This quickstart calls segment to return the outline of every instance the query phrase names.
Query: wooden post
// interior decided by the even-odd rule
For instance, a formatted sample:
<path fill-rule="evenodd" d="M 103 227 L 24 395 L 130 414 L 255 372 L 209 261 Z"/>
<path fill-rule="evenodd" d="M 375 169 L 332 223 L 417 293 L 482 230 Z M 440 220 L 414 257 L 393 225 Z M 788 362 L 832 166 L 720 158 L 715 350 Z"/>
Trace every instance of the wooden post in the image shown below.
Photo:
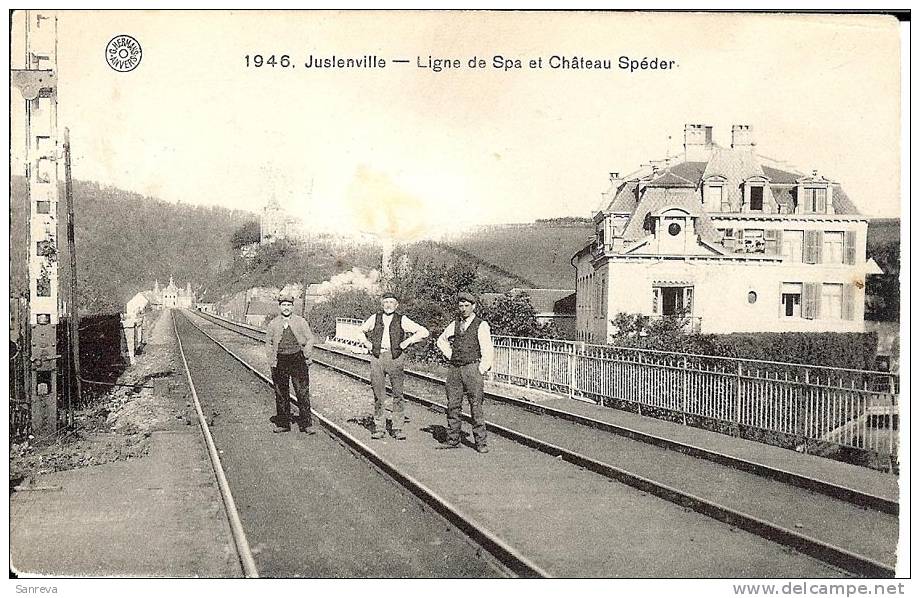
<path fill-rule="evenodd" d="M 75 242 L 75 224 L 71 159 L 71 150 L 69 132 L 69 128 L 64 129 L 65 186 L 65 197 L 67 208 L 67 238 L 70 261 L 70 309 L 71 313 L 69 318 L 70 338 L 70 352 L 73 366 L 71 391 L 68 395 L 67 413 L 68 425 L 72 425 L 74 403 L 81 404 L 81 374 L 79 340 L 79 314 L 77 260 Z"/>

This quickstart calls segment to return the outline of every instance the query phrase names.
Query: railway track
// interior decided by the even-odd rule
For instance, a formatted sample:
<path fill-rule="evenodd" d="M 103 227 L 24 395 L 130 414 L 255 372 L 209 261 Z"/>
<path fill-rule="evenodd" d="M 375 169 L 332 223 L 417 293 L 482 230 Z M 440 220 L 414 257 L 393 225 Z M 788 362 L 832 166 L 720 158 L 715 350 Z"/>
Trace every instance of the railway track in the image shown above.
<path fill-rule="evenodd" d="M 894 575 L 893 565 L 831 542 L 809 536 L 796 528 L 782 526 L 766 518 L 718 502 L 690 491 L 681 485 L 663 483 L 659 476 L 650 476 L 591 454 L 589 450 L 576 451 L 557 438 L 548 438 L 539 427 L 565 426 L 585 430 L 585 425 L 540 416 L 529 410 L 503 405 L 503 409 L 517 411 L 516 421 L 490 422 L 491 432 L 531 451 L 535 449 L 546 457 L 552 457 L 555 462 L 578 466 L 584 474 L 589 472 L 596 478 L 621 482 L 639 491 L 641 496 L 654 495 L 676 505 L 684 512 L 691 510 L 718 521 L 733 534 L 742 529 L 787 549 L 792 548 L 852 574 L 875 577 Z M 258 355 L 258 347 L 249 340 L 239 338 L 239 334 L 256 341 L 261 341 L 262 335 L 257 329 L 211 317 L 203 316 L 197 320 L 210 322 L 212 335 L 223 336 L 225 344 L 234 344 L 235 350 L 227 349 L 241 361 L 246 361 L 240 355 L 250 351 L 250 355 Z M 435 389 L 436 381 L 419 379 L 417 385 L 428 384 L 430 388 L 409 391 L 406 397 L 416 402 L 422 410 L 412 414 L 413 428 L 419 427 L 436 411 L 443 409 L 443 405 L 430 397 L 443 392 Z M 317 363 L 340 375 L 345 375 L 362 384 L 366 379 L 356 369 L 357 362 L 349 356 L 327 353 Z M 595 429 L 590 432 L 602 440 L 616 439 L 619 443 L 630 442 L 630 447 L 647 446 L 671 456 L 691 460 L 715 469 L 750 476 L 754 474 L 722 467 L 711 461 L 697 459 L 633 440 Z M 785 488 L 791 488 L 802 494 L 798 500 L 813 500 L 816 496 L 821 500 L 834 501 L 860 512 L 872 513 L 869 519 L 891 517 L 884 513 L 870 510 L 793 486 L 767 479 L 767 483 Z M 827 569 L 821 576 L 841 574 L 837 569 Z M 437 424 L 430 424 L 421 430 L 437 428 Z M 532 428 L 534 419 L 541 424 L 537 429 Z M 877 535 L 879 530 L 873 529 L 868 532 Z M 501 418 L 507 419 L 507 413 L 500 414 Z M 353 415 L 351 424 L 359 420 Z M 372 451 L 380 452 L 376 444 Z M 773 575 L 765 571 L 759 575 Z M 596 570 L 588 575 L 599 575 Z M 335 363 L 336 360 L 352 363 Z M 557 570 L 549 573 L 558 576 Z M 886 544 L 884 537 L 879 544 Z M 363 404 L 369 404 L 365 396 Z M 442 415 L 435 420 L 444 420 Z M 490 405 L 493 412 L 496 406 Z"/>
<path fill-rule="evenodd" d="M 457 509 L 381 457 L 365 450 L 361 442 L 336 423 L 316 412 L 313 419 L 328 433 L 305 437 L 295 433 L 271 435 L 267 417 L 273 410 L 273 392 L 267 379 L 254 370 L 245 370 L 186 318 L 180 316 L 174 324 L 199 421 L 209 449 L 245 576 L 294 577 L 542 577 L 546 574 L 471 520 L 459 515 Z M 361 466 L 355 468 L 355 456 L 361 459 Z M 261 395 L 261 402 L 247 400 Z M 279 443 L 264 443 L 266 437 Z"/>

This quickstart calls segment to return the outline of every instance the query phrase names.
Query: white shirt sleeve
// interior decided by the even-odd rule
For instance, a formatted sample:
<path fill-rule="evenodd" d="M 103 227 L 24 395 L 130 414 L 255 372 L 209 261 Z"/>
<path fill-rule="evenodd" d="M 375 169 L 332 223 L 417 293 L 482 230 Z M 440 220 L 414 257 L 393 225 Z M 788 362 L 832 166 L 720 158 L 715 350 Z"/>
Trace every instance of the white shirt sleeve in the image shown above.
<path fill-rule="evenodd" d="M 481 354 L 481 365 L 484 370 L 488 371 L 492 368 L 494 361 L 494 345 L 492 340 L 490 327 L 487 321 L 482 321 L 478 330 L 478 337 Z"/>
<path fill-rule="evenodd" d="M 454 335 L 455 322 L 451 322 L 445 329 L 437 340 L 436 345 L 445 357 L 450 360 L 452 356 L 452 348 L 448 339 Z"/>
<path fill-rule="evenodd" d="M 376 323 L 376 314 L 372 314 L 371 316 L 367 318 L 360 328 L 361 332 L 367 333 L 371 331 L 374 327 Z"/>
<path fill-rule="evenodd" d="M 405 315 L 401 319 L 403 331 L 413 336 L 409 337 L 415 342 L 428 337 L 430 333 L 427 328 L 415 322 Z"/>

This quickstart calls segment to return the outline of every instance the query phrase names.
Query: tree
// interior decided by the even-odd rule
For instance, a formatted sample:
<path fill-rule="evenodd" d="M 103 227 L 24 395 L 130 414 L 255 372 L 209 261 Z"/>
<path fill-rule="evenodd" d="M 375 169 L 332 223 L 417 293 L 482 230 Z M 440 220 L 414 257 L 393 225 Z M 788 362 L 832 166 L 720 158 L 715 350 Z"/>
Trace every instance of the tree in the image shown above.
<path fill-rule="evenodd" d="M 242 247 L 254 243 L 258 243 L 261 238 L 261 230 L 259 222 L 251 219 L 235 230 L 231 238 L 231 246 L 234 251 L 238 250 Z"/>
<path fill-rule="evenodd" d="M 379 310 L 379 298 L 373 297 L 363 290 L 354 290 L 339 291 L 330 295 L 326 300 L 314 305 L 308 316 L 309 325 L 319 338 L 335 336 L 335 322 L 337 318 L 353 318 L 363 320 L 373 313 Z"/>
<path fill-rule="evenodd" d="M 481 308 L 481 314 L 490 324 L 493 334 L 504 336 L 533 337 L 540 338 L 553 338 L 559 336 L 553 324 L 542 324 L 537 320 L 535 311 L 528 294 L 524 292 L 516 293 L 509 293 L 503 295 L 487 308 Z"/>

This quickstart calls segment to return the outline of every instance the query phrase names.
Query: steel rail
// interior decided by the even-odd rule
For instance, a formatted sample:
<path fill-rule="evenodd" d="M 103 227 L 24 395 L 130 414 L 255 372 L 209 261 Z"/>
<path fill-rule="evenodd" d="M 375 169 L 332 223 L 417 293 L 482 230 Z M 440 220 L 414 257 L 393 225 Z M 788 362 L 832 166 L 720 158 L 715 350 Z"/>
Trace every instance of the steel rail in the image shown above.
<path fill-rule="evenodd" d="M 756 535 L 788 547 L 855 574 L 871 578 L 890 578 L 895 576 L 894 566 L 886 564 L 762 519 L 754 515 L 730 508 L 663 483 L 642 476 L 500 425 L 486 421 L 486 428 L 503 437 L 635 488 Z M 369 383 L 368 377 L 343 367 L 313 358 L 313 362 L 353 379 Z M 404 390 L 404 397 L 429 408 L 446 411 L 445 405 Z M 243 334 L 257 340 L 258 331 L 248 327 L 253 334 Z M 471 416 L 463 411 L 462 416 L 467 422 L 471 421 Z M 432 382 L 437 381 L 436 377 L 425 375 Z M 338 351 L 334 353 L 349 357 L 354 357 Z"/>
<path fill-rule="evenodd" d="M 606 477 L 615 480 L 683 507 L 690 508 L 699 513 L 793 549 L 855 574 L 870 578 L 890 578 L 896 576 L 894 567 L 764 520 L 754 515 L 730 508 L 690 493 L 579 453 L 499 425 L 486 421 L 487 429 L 503 437 Z M 315 363 L 352 378 L 369 384 L 369 378 L 345 368 L 313 359 Z M 429 408 L 445 411 L 447 405 L 404 391 L 404 397 Z M 464 411 L 461 416 L 468 422 L 472 421 L 471 415 Z"/>
<path fill-rule="evenodd" d="M 244 529 L 215 445 L 201 407 L 188 365 L 181 339 L 177 328 L 175 318 L 171 318 L 180 354 L 195 407 L 199 424 L 207 446 L 211 465 L 217 479 L 221 495 L 242 569 L 247 578 L 259 578 L 258 572 L 246 534 Z"/>
<path fill-rule="evenodd" d="M 545 578 L 552 577 L 549 573 L 525 557 L 482 525 L 461 512 L 459 508 L 410 475 L 400 470 L 344 429 L 322 414 L 311 408 L 311 413 L 331 435 L 369 461 L 381 471 L 390 477 L 464 534 L 470 541 L 490 554 L 502 567 L 515 576 L 525 578 Z M 273 387 L 271 379 L 249 363 L 242 357 L 195 324 L 187 315 L 183 314 L 187 322 L 242 365 L 263 382 Z M 328 367 L 325 363 L 317 362 L 314 358 L 314 363 Z M 291 395 L 290 399 L 296 403 L 295 396 Z"/>
<path fill-rule="evenodd" d="M 893 515 L 899 515 L 899 502 L 849 487 L 843 486 L 801 474 L 693 445 L 645 432 L 620 424 L 615 424 L 532 402 L 486 391 L 485 396 L 493 400 L 513 405 L 543 415 L 547 415 L 635 440 L 712 462 L 829 496 L 842 501 Z M 446 381 L 442 378 L 428 373 L 405 370 L 408 375 L 443 386 Z M 331 348 L 317 347 L 319 349 L 351 359 L 364 362 L 364 358 Z"/>
<path fill-rule="evenodd" d="M 843 486 L 787 470 L 685 443 L 645 432 L 619 424 L 614 424 L 552 407 L 540 405 L 527 401 L 486 391 L 485 396 L 490 399 L 600 430 L 698 458 L 705 459 L 729 467 L 826 495 L 839 500 L 893 515 L 899 515 L 899 502 L 850 487 Z M 214 323 L 255 340 L 264 341 L 264 331 L 251 326 L 227 320 L 218 316 L 195 312 Z M 446 380 L 435 375 L 406 369 L 407 375 L 443 386 Z M 315 346 L 320 350 L 360 362 L 368 362 L 362 357 L 332 348 Z"/>

